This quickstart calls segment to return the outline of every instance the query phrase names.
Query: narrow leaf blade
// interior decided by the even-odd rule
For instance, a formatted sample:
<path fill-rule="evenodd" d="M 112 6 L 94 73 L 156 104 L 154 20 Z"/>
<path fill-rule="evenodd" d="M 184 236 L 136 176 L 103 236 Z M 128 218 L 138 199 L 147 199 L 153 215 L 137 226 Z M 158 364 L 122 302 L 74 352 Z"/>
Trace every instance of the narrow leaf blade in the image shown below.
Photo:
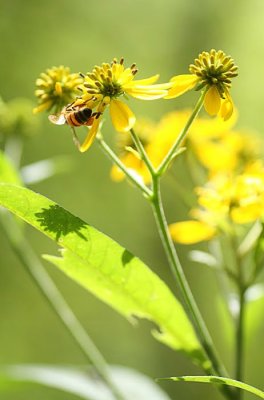
<path fill-rule="evenodd" d="M 235 380 L 228 378 L 216 376 L 182 376 L 180 377 L 176 377 L 164 378 L 166 379 L 176 381 L 194 382 L 201 383 L 220 384 L 234 387 L 251 393 L 263 399 L 264 399 L 264 393 L 263 391 L 245 383 L 240 381 Z"/>

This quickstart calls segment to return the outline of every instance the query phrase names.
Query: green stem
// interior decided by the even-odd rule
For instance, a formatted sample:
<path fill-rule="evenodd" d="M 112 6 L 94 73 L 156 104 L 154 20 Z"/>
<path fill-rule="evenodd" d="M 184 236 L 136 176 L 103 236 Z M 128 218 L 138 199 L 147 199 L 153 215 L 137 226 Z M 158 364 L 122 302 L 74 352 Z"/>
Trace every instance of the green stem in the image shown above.
<path fill-rule="evenodd" d="M 139 138 L 135 132 L 133 128 L 130 131 L 131 136 L 140 155 L 142 159 L 145 163 L 151 175 L 152 176 L 156 175 L 156 172 L 146 152 L 144 147 Z"/>
<path fill-rule="evenodd" d="M 244 321 L 246 301 L 245 300 L 245 294 L 247 287 L 244 281 L 244 276 L 242 266 L 241 257 L 239 252 L 239 248 L 237 245 L 235 229 L 233 229 L 230 238 L 231 246 L 233 253 L 234 259 L 234 263 L 236 267 L 237 279 L 236 283 L 237 285 L 238 291 L 239 307 L 238 314 L 236 318 L 236 330 L 235 334 L 236 340 L 235 365 L 235 380 L 243 380 L 243 374 L 244 352 Z M 241 389 L 237 389 L 237 395 L 236 400 L 242 400 L 243 392 Z"/>
<path fill-rule="evenodd" d="M 6 236 L 14 252 L 31 277 L 50 306 L 70 333 L 84 355 L 94 367 L 102 379 L 109 388 L 117 400 L 125 400 L 121 394 L 112 380 L 109 373 L 107 364 L 103 357 L 69 306 L 66 302 L 34 252 L 29 244 L 24 237 L 19 227 L 13 218 L 6 212 L 1 212 L 0 216 L 1 220 L 1 224 L 4 230 Z"/>
<path fill-rule="evenodd" d="M 170 235 L 163 207 L 160 191 L 160 177 L 166 169 L 173 158 L 178 148 L 186 136 L 191 125 L 202 107 L 206 91 L 205 90 L 200 97 L 195 107 L 193 112 L 189 118 L 185 127 L 180 134 L 157 171 L 153 166 L 140 140 L 132 128 L 129 132 L 142 159 L 145 163 L 152 177 L 152 193 L 147 196 L 151 203 L 160 236 L 170 265 L 171 271 L 183 297 L 186 310 L 194 326 L 205 354 L 210 362 L 210 366 L 205 366 L 204 368 L 207 374 L 216 374 L 220 376 L 228 377 L 228 374 L 223 364 L 220 360 L 216 351 L 212 340 L 198 308 L 191 291 L 185 276 L 179 259 Z M 234 399 L 234 391 L 226 386 L 219 389 L 225 394 L 227 398 Z M 111 156 L 110 149 L 104 146 L 103 150 L 111 158 L 114 163 L 118 164 L 117 160 Z M 124 167 L 123 172 L 129 177 Z"/>
<path fill-rule="evenodd" d="M 157 175 L 162 175 L 166 170 L 182 142 L 185 138 L 187 134 L 190 127 L 200 111 L 203 105 L 205 95 L 206 95 L 207 90 L 204 90 L 201 95 L 196 104 L 193 111 L 188 120 L 185 126 L 182 131 L 181 131 L 174 144 L 160 165 L 157 171 Z"/>
<path fill-rule="evenodd" d="M 207 374 L 216 374 L 220 376 L 228 377 L 228 374 L 216 351 L 212 340 L 202 317 L 196 303 L 186 278 L 168 229 L 168 225 L 166 219 L 162 202 L 160 190 L 160 177 L 156 176 L 153 181 L 153 196 L 151 200 L 152 207 L 161 240 L 167 256 L 170 268 L 176 282 L 177 283 L 182 295 L 187 313 L 194 324 L 195 329 L 199 338 L 204 351 L 211 363 L 210 367 L 205 369 Z M 233 392 L 228 388 L 221 387 L 221 390 L 223 390 L 228 398 L 233 398 Z"/>
<path fill-rule="evenodd" d="M 244 350 L 244 326 L 245 304 L 246 306 L 245 299 L 245 291 L 241 289 L 240 291 L 239 300 L 239 311 L 237 319 L 236 334 L 236 364 L 235 379 L 240 381 L 243 380 L 243 372 Z M 238 391 L 237 400 L 241 400 L 242 398 L 242 393 L 243 393 L 239 388 Z"/>
<path fill-rule="evenodd" d="M 148 198 L 152 195 L 152 191 L 146 186 L 138 180 L 136 180 L 134 176 L 133 176 L 122 162 L 107 144 L 103 139 L 101 135 L 98 135 L 97 140 L 99 145 L 108 158 L 122 170 L 122 171 L 126 176 L 130 182 L 140 189 Z"/>

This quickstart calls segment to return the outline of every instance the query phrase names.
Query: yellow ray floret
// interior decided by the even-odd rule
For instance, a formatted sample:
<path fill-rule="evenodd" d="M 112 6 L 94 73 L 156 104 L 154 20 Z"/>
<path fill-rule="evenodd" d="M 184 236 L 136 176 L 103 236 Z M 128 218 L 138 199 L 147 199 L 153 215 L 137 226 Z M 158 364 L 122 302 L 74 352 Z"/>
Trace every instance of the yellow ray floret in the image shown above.
<path fill-rule="evenodd" d="M 183 244 L 192 244 L 197 243 L 201 241 L 210 240 L 216 233 L 216 229 L 213 227 L 201 221 L 189 220 L 191 221 L 184 221 L 172 224 L 169 227 L 170 233 L 174 241 Z"/>
<path fill-rule="evenodd" d="M 237 76 L 237 67 L 234 63 L 233 59 L 221 50 L 217 51 L 213 49 L 209 52 L 202 52 L 189 67 L 190 74 L 176 76 L 171 79 L 173 86 L 168 92 L 167 99 L 179 96 L 187 91 L 196 87 L 196 91 L 202 89 L 206 91 L 204 102 L 205 110 L 212 116 L 219 114 L 224 120 L 228 120 L 231 116 L 234 108 L 232 99 L 230 93 L 231 83 L 231 79 Z"/>

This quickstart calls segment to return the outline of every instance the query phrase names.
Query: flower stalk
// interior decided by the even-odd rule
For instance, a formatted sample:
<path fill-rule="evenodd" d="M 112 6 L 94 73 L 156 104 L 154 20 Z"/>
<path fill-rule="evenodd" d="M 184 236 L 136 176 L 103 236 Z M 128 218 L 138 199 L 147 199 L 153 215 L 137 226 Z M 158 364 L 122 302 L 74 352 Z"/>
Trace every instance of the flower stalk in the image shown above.
<path fill-rule="evenodd" d="M 135 177 L 126 167 L 118 157 L 107 144 L 104 140 L 101 134 L 97 135 L 97 141 L 101 149 L 106 155 L 126 176 L 130 182 L 134 185 L 148 198 L 148 197 L 152 196 L 152 191 L 145 185 L 137 179 Z"/>
<path fill-rule="evenodd" d="M 157 174 L 161 176 L 167 169 L 179 147 L 184 140 L 188 133 L 189 129 L 202 108 L 205 96 L 208 90 L 204 90 L 201 95 L 196 104 L 193 111 L 188 120 L 185 126 L 177 138 L 174 144 L 160 165 L 157 170 Z"/>
<path fill-rule="evenodd" d="M 170 268 L 173 276 L 181 292 L 185 305 L 187 313 L 193 322 L 201 344 L 211 364 L 205 371 L 208 374 L 216 374 L 220 376 L 229 376 L 222 362 L 220 361 L 209 333 L 198 308 L 188 283 L 185 276 L 179 259 L 170 235 L 164 211 L 160 190 L 160 178 L 158 175 L 153 181 L 153 196 L 151 200 L 151 204 L 158 229 L 163 246 L 166 253 Z M 226 392 L 229 398 L 233 398 L 233 393 L 228 390 Z"/>
<path fill-rule="evenodd" d="M 243 271 L 242 259 L 239 253 L 235 234 L 235 230 L 234 228 L 230 235 L 230 242 L 234 260 L 234 264 L 236 271 L 236 275 L 237 277 L 236 282 L 238 294 L 238 312 L 236 316 L 235 322 L 236 326 L 235 333 L 236 344 L 235 355 L 235 379 L 242 381 L 243 379 L 243 372 L 244 350 L 244 322 L 246 303 L 246 299 L 245 297 L 246 291 L 250 284 L 245 282 Z M 238 388 L 237 393 L 236 400 L 242 400 L 243 395 L 243 391 Z"/>
<path fill-rule="evenodd" d="M 152 176 L 152 188 L 151 197 L 148 192 L 147 198 L 150 200 L 158 229 L 169 263 L 172 274 L 181 292 L 186 307 L 186 311 L 194 325 L 202 347 L 208 359 L 208 364 L 204 366 L 206 374 L 216 374 L 220 376 L 229 376 L 222 362 L 220 361 L 209 333 L 194 299 L 190 288 L 186 279 L 179 259 L 170 235 L 164 211 L 160 190 L 160 176 L 151 164 L 150 172 Z M 111 160 L 120 168 L 120 160 L 116 157 L 109 147 L 99 138 L 99 144 Z M 144 148 L 134 131 L 132 131 L 131 134 L 132 138 L 136 137 L 135 144 L 143 159 L 147 158 Z M 222 387 L 221 389 L 229 399 L 233 399 L 234 395 L 233 391 L 227 387 Z M 123 165 L 122 170 L 125 173 L 129 180 L 131 180 L 131 176 L 129 176 L 127 169 Z M 142 187 L 137 184 L 136 185 L 142 192 Z"/>

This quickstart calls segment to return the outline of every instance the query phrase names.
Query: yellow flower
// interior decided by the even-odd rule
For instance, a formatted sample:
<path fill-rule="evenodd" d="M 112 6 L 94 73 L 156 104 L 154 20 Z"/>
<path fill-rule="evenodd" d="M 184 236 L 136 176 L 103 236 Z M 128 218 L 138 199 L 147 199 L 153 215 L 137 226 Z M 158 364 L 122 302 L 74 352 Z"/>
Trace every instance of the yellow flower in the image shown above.
<path fill-rule="evenodd" d="M 157 168 L 164 158 L 187 121 L 189 115 L 189 111 L 180 111 L 166 114 L 158 123 L 145 119 L 140 119 L 136 121 L 135 130 L 142 143 L 149 158 L 153 166 Z M 118 139 L 119 137 L 118 149 L 119 157 L 125 166 L 135 174 L 138 178 L 140 180 L 147 184 L 151 182 L 151 177 L 147 168 L 140 158 L 136 151 L 130 135 L 124 134 L 119 134 Z M 111 170 L 111 177 L 114 181 L 118 182 L 124 179 L 125 175 L 118 167 L 113 166 Z"/>
<path fill-rule="evenodd" d="M 213 49 L 209 52 L 202 52 L 189 67 L 190 74 L 180 75 L 176 76 L 171 79 L 173 86 L 168 93 L 167 100 L 181 95 L 187 91 L 196 87 L 196 90 L 204 89 L 206 92 L 204 102 L 204 106 L 209 115 L 213 116 L 219 114 L 224 120 L 228 120 L 232 116 L 234 105 L 230 93 L 231 83 L 231 79 L 237 76 L 237 67 L 234 63 L 233 59 L 221 50 L 217 51 Z"/>
<path fill-rule="evenodd" d="M 233 190 L 233 194 L 232 205 L 230 212 L 232 218 L 234 222 L 241 224 L 251 222 L 263 217 L 264 213 L 264 166 L 261 161 L 257 161 L 247 167 L 243 174 L 237 177 Z"/>
<path fill-rule="evenodd" d="M 260 156 L 260 150 L 263 146 L 261 139 L 255 132 L 241 131 L 234 130 L 234 125 L 237 119 L 237 113 L 236 111 L 226 123 L 219 117 L 211 119 L 207 118 L 196 118 L 189 130 L 189 134 L 187 140 L 183 145 L 191 149 L 198 160 L 208 171 L 210 178 L 221 173 L 238 172 L 244 169 L 246 165 Z M 159 122 L 155 123 L 148 120 L 138 120 L 135 126 L 135 129 L 143 144 L 146 152 L 153 166 L 157 169 L 182 130 L 191 114 L 191 110 L 181 110 L 177 111 L 173 111 L 164 115 Z M 125 165 L 141 177 L 146 184 L 150 183 L 150 176 L 147 171 L 138 154 L 136 154 L 130 136 L 125 134 L 119 134 L 119 142 L 118 151 L 120 158 Z M 124 179 L 124 173 L 114 166 L 111 171 L 111 175 L 112 179 L 118 182 Z"/>
<path fill-rule="evenodd" d="M 189 110 L 183 110 L 181 111 L 176 111 L 165 114 L 157 124 L 154 134 L 147 148 L 148 154 L 154 166 L 154 167 L 158 168 L 177 138 L 184 127 L 187 121 L 190 114 Z"/>
<path fill-rule="evenodd" d="M 187 244 L 196 243 L 203 240 L 209 240 L 221 231 L 228 232 L 232 232 L 232 223 L 241 225 L 255 222 L 255 221 L 264 217 L 264 166 L 261 161 L 257 161 L 248 166 L 240 175 L 223 174 L 217 175 L 204 186 L 196 189 L 198 196 L 198 203 L 200 207 L 191 210 L 191 215 L 196 220 L 183 221 L 170 225 L 170 230 L 173 240 L 180 243 Z"/>
<path fill-rule="evenodd" d="M 236 112 L 228 122 L 224 122 L 219 116 L 213 119 L 203 118 L 197 118 L 194 122 L 190 130 L 187 143 L 191 145 L 192 150 L 201 164 L 207 169 L 211 177 L 220 172 L 225 172 L 237 170 L 242 170 L 248 163 L 260 156 L 260 150 L 263 146 L 260 135 L 259 136 L 254 132 L 234 130 L 234 124 L 236 121 Z"/>
<path fill-rule="evenodd" d="M 36 81 L 36 86 L 35 95 L 37 96 L 39 105 L 33 109 L 34 114 L 42 111 L 55 109 L 54 110 L 55 113 L 59 112 L 64 106 L 72 102 L 76 97 L 78 93 L 78 86 L 82 83 L 83 79 L 78 73 L 70 73 L 70 69 L 64 66 L 54 67 L 48 69 L 44 72 L 40 74 L 40 77 Z"/>
<path fill-rule="evenodd" d="M 115 129 L 119 132 L 127 132 L 133 128 L 136 120 L 135 116 L 128 106 L 118 98 L 128 95 L 143 100 L 153 100 L 161 98 L 167 95 L 169 89 L 172 85 L 171 83 L 161 84 L 154 84 L 160 75 L 156 75 L 146 79 L 138 80 L 134 80 L 137 70 L 135 63 L 129 68 L 125 68 L 123 59 L 118 62 L 115 58 L 111 64 L 104 63 L 100 66 L 95 66 L 91 73 L 87 73 L 81 86 L 83 93 L 81 97 L 73 105 L 84 105 L 93 99 L 96 111 L 100 117 L 95 119 L 84 142 L 80 148 L 81 153 L 86 151 L 92 143 L 97 133 L 101 117 L 107 106 L 109 106 L 111 118 Z"/>

